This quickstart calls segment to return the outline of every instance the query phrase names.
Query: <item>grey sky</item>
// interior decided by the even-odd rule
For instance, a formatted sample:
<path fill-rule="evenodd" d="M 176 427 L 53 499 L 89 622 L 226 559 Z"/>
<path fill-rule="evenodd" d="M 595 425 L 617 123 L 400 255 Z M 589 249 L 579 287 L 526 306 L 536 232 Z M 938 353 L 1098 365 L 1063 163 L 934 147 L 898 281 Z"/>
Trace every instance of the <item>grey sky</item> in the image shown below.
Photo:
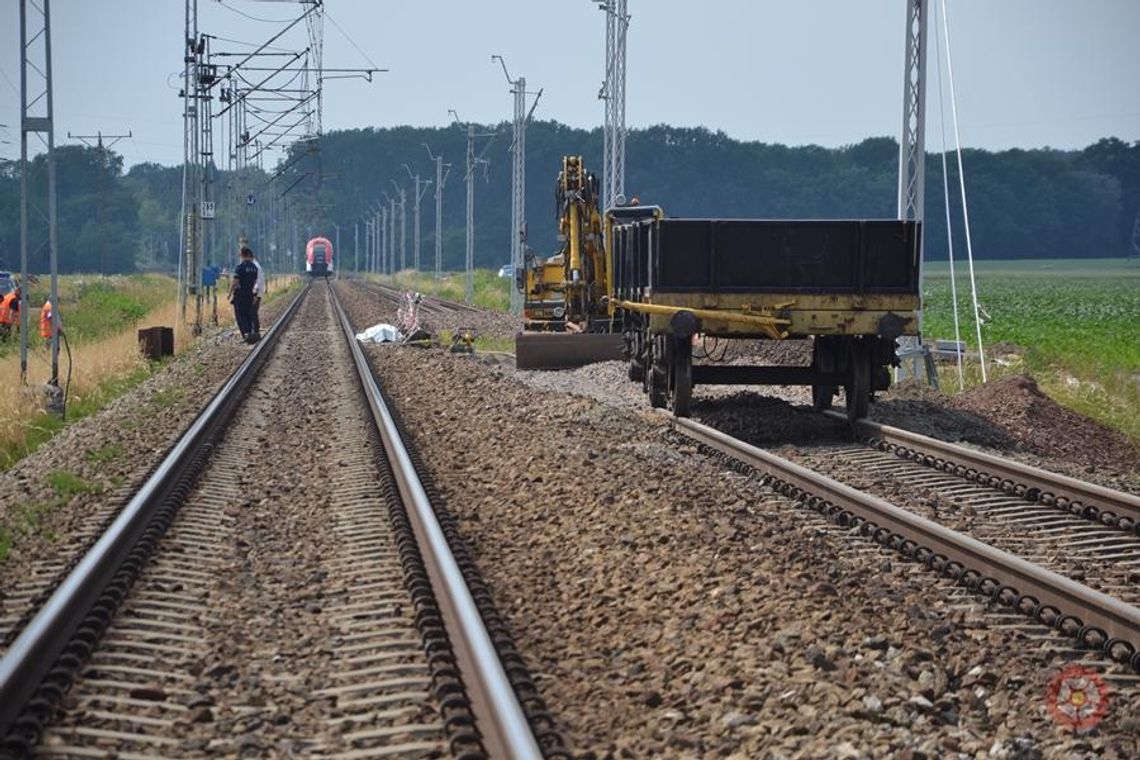
<path fill-rule="evenodd" d="M 904 0 L 631 0 L 627 120 L 632 127 L 663 123 L 720 129 L 737 138 L 799 144 L 843 145 L 874 135 L 896 135 L 900 130 Z M 376 64 L 393 70 L 370 84 L 352 80 L 327 83 L 324 128 L 447 124 L 449 107 L 473 122 L 497 122 L 509 117 L 512 96 L 492 53 L 503 54 L 513 76 L 526 76 L 531 89 L 546 88 L 535 117 L 588 128 L 601 122 L 603 15 L 590 0 L 325 0 L 329 14 Z M 963 144 L 994 149 L 1013 147 L 1079 148 L 1105 135 L 1140 140 L 1140 0 L 948 0 Z M 52 5 L 57 139 L 66 143 L 66 133 L 133 132 L 135 137 L 116 146 L 131 164 L 147 160 L 171 164 L 181 161 L 181 104 L 178 98 L 183 4 L 180 0 L 55 0 Z M 2 157 L 18 157 L 18 4 L 13 0 L 0 7 L 0 134 Z M 248 20 L 231 9 L 266 18 L 285 18 L 296 6 L 249 0 L 200 0 L 200 30 L 223 37 L 258 42 L 269 37 L 276 25 Z M 365 61 L 333 23 L 325 22 L 325 66 L 365 66 Z M 937 118 L 937 92 L 932 78 L 928 113 Z M 939 146 L 937 125 L 930 123 L 928 148 Z"/>

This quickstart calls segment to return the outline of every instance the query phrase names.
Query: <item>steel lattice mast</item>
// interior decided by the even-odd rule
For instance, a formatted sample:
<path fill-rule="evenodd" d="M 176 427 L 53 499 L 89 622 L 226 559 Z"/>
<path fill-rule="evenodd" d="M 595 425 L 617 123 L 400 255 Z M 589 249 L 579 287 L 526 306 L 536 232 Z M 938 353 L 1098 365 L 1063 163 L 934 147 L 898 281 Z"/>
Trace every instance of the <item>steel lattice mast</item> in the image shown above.
<path fill-rule="evenodd" d="M 918 221 L 920 225 L 920 236 L 924 239 L 925 162 L 926 49 L 928 20 L 928 0 L 907 0 L 906 16 L 902 129 L 900 139 L 898 186 L 898 219 Z M 899 340 L 899 355 L 902 362 L 899 372 L 900 380 L 904 375 L 921 379 L 925 373 L 932 384 L 937 385 L 933 362 L 922 346 L 922 294 L 924 246 L 920 244 L 920 258 L 918 271 L 920 303 L 917 313 L 918 337 L 903 336 Z"/>
<path fill-rule="evenodd" d="M 626 45 L 629 16 L 627 9 L 627 0 L 593 0 L 606 15 L 606 56 L 605 77 L 599 96 L 604 102 L 602 208 L 624 203 L 626 120 Z"/>
<path fill-rule="evenodd" d="M 496 60 L 501 64 L 505 76 L 511 87 L 514 103 L 512 129 L 512 142 L 510 149 L 512 160 L 512 176 L 511 237 L 510 245 L 511 257 L 511 270 L 516 271 L 522 267 L 525 254 L 526 240 L 526 198 L 525 193 L 526 155 L 525 138 L 527 121 L 537 104 L 542 92 L 540 88 L 529 114 L 527 110 L 526 77 L 511 79 L 503 58 L 498 55 L 492 55 L 492 61 Z M 522 295 L 517 288 L 510 288 L 510 304 L 512 313 L 521 313 L 522 305 Z"/>
<path fill-rule="evenodd" d="M 183 185 L 184 217 L 182 221 L 180 311 L 183 322 L 191 321 L 195 334 L 201 330 L 201 296 L 200 292 L 201 252 L 201 172 L 199 143 L 198 72 L 200 62 L 197 0 L 186 0 L 185 10 L 183 96 L 184 120 L 184 168 Z M 187 316 L 189 296 L 194 296 L 194 313 L 192 319 Z"/>
<path fill-rule="evenodd" d="M 50 270 L 50 288 L 49 299 L 52 303 L 51 372 L 49 406 L 56 411 L 63 412 L 65 400 L 59 388 L 58 378 L 59 330 L 57 205 L 54 137 L 53 89 L 50 20 L 50 0 L 38 4 L 29 0 L 21 0 L 19 13 L 21 57 L 20 89 L 21 107 L 21 154 L 20 255 L 21 259 L 20 346 L 21 381 L 26 383 L 28 347 L 28 321 L 31 289 L 28 270 L 30 185 L 29 181 L 28 138 L 30 133 L 38 134 L 46 147 L 49 264 Z M 42 84 L 42 90 L 30 99 L 29 86 L 29 73 Z M 43 217 L 43 209 L 35 208 L 38 217 Z M 29 19 L 33 23 L 29 37 Z"/>

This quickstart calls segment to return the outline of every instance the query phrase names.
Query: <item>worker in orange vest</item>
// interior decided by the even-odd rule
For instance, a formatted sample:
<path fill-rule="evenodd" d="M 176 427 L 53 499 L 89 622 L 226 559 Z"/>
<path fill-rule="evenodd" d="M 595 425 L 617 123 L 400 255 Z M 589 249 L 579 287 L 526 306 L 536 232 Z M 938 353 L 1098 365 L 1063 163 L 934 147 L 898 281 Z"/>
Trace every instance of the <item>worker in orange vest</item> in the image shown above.
<path fill-rule="evenodd" d="M 20 289 L 17 287 L 10 292 L 4 295 L 0 302 L 0 340 L 7 341 L 11 335 L 13 325 L 18 325 L 18 321 L 20 294 Z"/>
<path fill-rule="evenodd" d="M 51 340 L 53 328 L 53 309 L 50 300 L 46 300 L 41 310 L 40 319 L 40 331 L 41 337 L 49 341 Z"/>

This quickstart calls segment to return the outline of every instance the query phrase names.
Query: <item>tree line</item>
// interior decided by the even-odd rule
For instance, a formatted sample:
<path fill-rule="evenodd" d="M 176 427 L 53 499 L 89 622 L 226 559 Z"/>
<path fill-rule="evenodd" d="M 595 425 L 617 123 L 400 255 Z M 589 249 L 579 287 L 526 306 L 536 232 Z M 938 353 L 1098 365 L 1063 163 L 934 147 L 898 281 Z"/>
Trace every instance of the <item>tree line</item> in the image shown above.
<path fill-rule="evenodd" d="M 896 217 L 898 146 L 893 138 L 877 137 L 837 149 L 738 141 L 721 132 L 661 125 L 628 133 L 626 193 L 662 207 L 670 217 L 891 218 Z M 1140 144 L 1107 137 L 1081 150 L 965 150 L 963 158 L 975 257 L 995 259 L 1116 257 L 1129 255 L 1133 226 L 1140 211 Z M 289 189 L 293 203 L 268 203 L 266 214 L 288 206 L 299 236 L 279 235 L 280 246 L 297 249 L 310 234 L 333 238 L 339 226 L 341 267 L 352 269 L 358 245 L 363 251 L 364 216 L 396 194 L 392 179 L 407 190 L 406 254 L 409 267 L 413 257 L 413 185 L 404 166 L 434 182 L 435 172 L 424 145 L 451 165 L 443 193 L 443 260 L 445 269 L 462 269 L 465 246 L 465 131 L 458 128 L 398 128 L 339 130 L 322 136 L 318 152 L 305 145 L 284 160 L 279 172 L 260 174 L 254 183 L 267 196 Z M 124 172 L 122 157 L 106 149 L 64 145 L 56 150 L 60 270 L 67 272 L 175 271 L 178 259 L 182 169 L 144 162 Z M 602 151 L 601 130 L 582 130 L 549 121 L 531 123 L 527 133 L 527 198 L 528 244 L 541 255 L 557 248 L 553 185 L 564 154 L 583 155 L 587 168 L 599 171 Z M 497 136 L 479 140 L 476 149 L 490 162 L 474 172 L 476 266 L 493 267 L 508 263 L 510 246 L 510 126 L 478 127 Z M 19 268 L 19 162 L 2 161 L 0 165 L 0 268 Z M 941 155 L 926 155 L 926 259 L 945 259 L 947 250 Z M 46 207 L 30 209 L 31 269 L 47 269 Z M 421 261 L 429 269 L 434 255 L 434 185 L 421 199 Z M 954 239 L 959 251 L 964 240 L 956 159 L 946 156 Z M 33 158 L 30 175 L 34 198 L 44 198 L 44 155 Z M 217 241 L 217 258 L 227 258 L 237 242 Z M 215 173 L 223 185 L 227 172 Z"/>

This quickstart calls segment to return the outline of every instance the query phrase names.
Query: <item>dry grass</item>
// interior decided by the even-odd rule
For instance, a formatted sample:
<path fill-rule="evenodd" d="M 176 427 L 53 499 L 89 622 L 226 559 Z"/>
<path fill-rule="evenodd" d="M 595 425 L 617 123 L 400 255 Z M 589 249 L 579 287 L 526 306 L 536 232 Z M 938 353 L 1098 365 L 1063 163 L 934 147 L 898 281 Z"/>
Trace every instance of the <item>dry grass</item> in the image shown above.
<path fill-rule="evenodd" d="M 181 322 L 174 292 L 170 290 L 171 296 L 137 320 L 123 325 L 114 333 L 95 338 L 70 337 L 72 332 L 83 334 L 79 326 L 69 327 L 67 313 L 61 310 L 70 344 L 71 360 L 67 412 L 69 421 L 89 415 L 149 376 L 154 368 L 140 353 L 136 330 L 154 326 L 174 326 L 176 354 L 181 352 L 194 341 L 192 330 Z M 51 375 L 49 351 L 36 331 L 30 343 L 26 383 L 21 383 L 19 352 L 13 349 L 0 357 L 0 468 L 7 468 L 63 428 L 61 421 L 45 412 L 47 397 L 45 389 Z M 292 291 L 298 279 L 292 275 L 270 279 L 269 301 Z M 207 329 L 207 334 L 233 326 L 232 308 L 219 296 L 218 313 L 220 327 Z M 61 343 L 59 364 L 60 386 L 68 385 L 69 357 Z"/>
<path fill-rule="evenodd" d="M 128 377 L 148 369 L 148 363 L 140 354 L 136 331 L 138 327 L 177 324 L 177 304 L 168 304 L 152 310 L 145 318 L 116 334 L 90 341 L 79 341 L 71 346 L 71 371 L 68 406 L 83 409 L 111 378 Z M 0 359 L 0 447 L 13 452 L 24 449 L 31 440 L 43 437 L 44 433 L 54 432 L 42 413 L 47 399 L 45 388 L 51 376 L 50 352 L 38 335 L 30 343 L 26 384 L 21 383 L 19 352 L 13 352 Z M 69 366 L 67 353 L 61 345 L 59 368 L 61 385 L 67 385 Z M 175 331 L 177 351 L 185 347 L 189 331 L 176 326 Z"/>

